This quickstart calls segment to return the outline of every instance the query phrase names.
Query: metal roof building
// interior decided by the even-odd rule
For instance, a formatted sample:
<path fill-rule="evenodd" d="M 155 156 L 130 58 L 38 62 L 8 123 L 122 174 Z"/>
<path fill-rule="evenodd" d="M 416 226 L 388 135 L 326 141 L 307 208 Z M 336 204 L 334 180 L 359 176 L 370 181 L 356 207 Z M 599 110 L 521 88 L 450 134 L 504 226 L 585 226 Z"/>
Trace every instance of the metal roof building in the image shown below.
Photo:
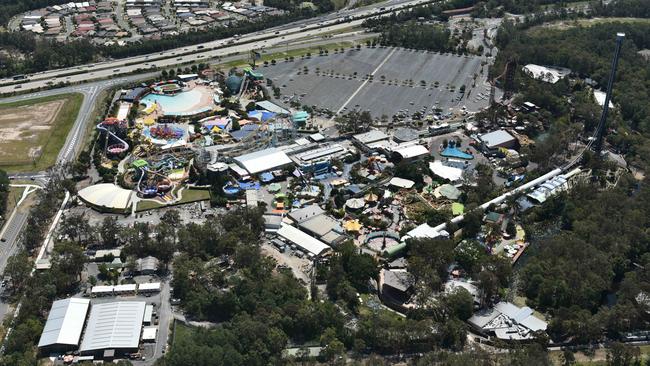
<path fill-rule="evenodd" d="M 239 156 L 234 158 L 235 162 L 242 168 L 244 168 L 250 174 L 255 174 L 284 167 L 292 164 L 293 163 L 286 153 L 275 148 L 271 148 L 262 150 Z"/>
<path fill-rule="evenodd" d="M 492 149 L 500 147 L 509 148 L 514 146 L 516 142 L 516 138 L 511 135 L 511 134 L 504 130 L 497 130 L 492 132 L 484 134 L 479 137 L 481 141 L 488 149 Z"/>
<path fill-rule="evenodd" d="M 146 302 L 142 301 L 124 301 L 117 302 L 94 304 L 91 309 L 85 333 L 81 344 L 80 351 L 83 354 L 91 354 L 100 353 L 106 350 L 118 350 L 118 352 L 127 352 L 138 349 Z"/>
<path fill-rule="evenodd" d="M 320 256 L 331 249 L 330 247 L 319 240 L 300 230 L 299 229 L 289 225 L 283 224 L 278 231 L 277 234 L 281 237 L 304 250 L 316 256 Z"/>
<path fill-rule="evenodd" d="M 408 146 L 396 148 L 393 152 L 394 154 L 398 155 L 401 159 L 408 160 L 414 159 L 426 156 L 430 154 L 429 150 L 424 146 L 417 144 Z"/>
<path fill-rule="evenodd" d="M 256 102 L 256 106 L 265 110 L 275 113 L 289 115 L 290 111 L 276 104 L 269 101 L 259 101 L 261 102 Z"/>
<path fill-rule="evenodd" d="M 301 223 L 310 219 L 316 216 L 322 215 L 326 212 L 316 204 L 313 204 L 296 210 L 294 210 L 288 213 L 288 217 L 297 223 Z"/>
<path fill-rule="evenodd" d="M 88 299 L 70 298 L 67 299 L 54 301 L 41 335 L 38 345 L 39 349 L 45 348 L 68 349 L 76 348 L 78 346 L 81 334 L 90 302 Z"/>
<path fill-rule="evenodd" d="M 520 308 L 513 304 L 508 302 L 499 302 L 491 309 L 476 313 L 468 320 L 469 324 L 482 333 L 487 334 L 494 334 L 498 339 L 518 341 L 532 339 L 535 332 L 547 330 L 547 323 L 533 315 L 533 310 L 528 307 Z"/>
<path fill-rule="evenodd" d="M 376 142 L 389 139 L 389 136 L 383 132 L 378 130 L 371 130 L 367 132 L 359 134 L 353 136 L 354 140 L 358 141 L 360 143 L 365 145 Z"/>

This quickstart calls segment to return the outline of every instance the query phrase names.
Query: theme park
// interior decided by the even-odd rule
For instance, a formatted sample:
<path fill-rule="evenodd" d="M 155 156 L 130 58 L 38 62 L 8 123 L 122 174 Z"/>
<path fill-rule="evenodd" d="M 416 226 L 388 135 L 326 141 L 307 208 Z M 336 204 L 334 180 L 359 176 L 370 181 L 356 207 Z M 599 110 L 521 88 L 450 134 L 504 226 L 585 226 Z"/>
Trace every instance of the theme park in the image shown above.
<path fill-rule="evenodd" d="M 161 80 L 122 91 L 112 106 L 110 115 L 96 126 L 97 144 L 94 152 L 96 167 L 104 182 L 80 191 L 80 197 L 94 208 L 110 212 L 128 212 L 135 209 L 139 201 L 148 201 L 150 207 L 189 202 L 183 199 L 183 191 L 203 190 L 202 199 L 209 192 L 195 182 L 188 185 L 190 175 L 197 176 L 208 169 L 227 170 L 227 165 L 216 163 L 227 157 L 272 146 L 276 133 L 290 131 L 295 125 L 304 126 L 309 115 L 303 111 L 294 113 L 267 101 L 269 93 L 262 74 L 250 68 L 221 72 L 205 69 L 197 74 L 182 74 L 168 80 Z M 250 177 L 247 173 L 236 177 L 241 181 L 232 178 L 224 180 L 223 193 L 232 196 L 240 193 Z"/>

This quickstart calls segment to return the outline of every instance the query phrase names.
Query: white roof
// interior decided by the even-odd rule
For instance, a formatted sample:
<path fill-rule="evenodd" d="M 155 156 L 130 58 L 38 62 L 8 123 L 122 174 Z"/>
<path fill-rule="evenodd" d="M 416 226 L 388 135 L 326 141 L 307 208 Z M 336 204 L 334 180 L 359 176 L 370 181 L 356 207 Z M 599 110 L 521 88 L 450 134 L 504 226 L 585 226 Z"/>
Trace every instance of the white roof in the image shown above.
<path fill-rule="evenodd" d="M 480 136 L 481 141 L 486 144 L 486 146 L 490 148 L 497 147 L 504 144 L 511 142 L 516 139 L 505 130 L 497 130 L 492 132 L 484 134 Z"/>
<path fill-rule="evenodd" d="M 365 205 L 365 200 L 362 198 L 351 198 L 346 201 L 346 206 L 352 209 L 359 209 L 364 207 Z"/>
<path fill-rule="evenodd" d="M 314 141 L 317 142 L 321 141 L 325 139 L 325 136 L 320 133 L 315 133 L 308 136 Z"/>
<path fill-rule="evenodd" d="M 293 163 L 286 153 L 275 148 L 270 148 L 268 149 L 262 150 L 239 156 L 234 159 L 239 165 L 247 170 L 250 174 L 254 174 L 279 168 Z"/>
<path fill-rule="evenodd" d="M 429 169 L 436 175 L 453 182 L 460 180 L 462 176 L 463 170 L 459 168 L 452 167 L 444 165 L 441 161 L 435 161 L 429 164 Z"/>
<path fill-rule="evenodd" d="M 118 302 L 95 304 L 92 306 L 85 333 L 80 348 L 80 352 L 110 349 L 134 349 L 138 347 L 146 303 L 143 301 L 123 301 Z"/>
<path fill-rule="evenodd" d="M 114 288 L 113 286 L 108 286 L 100 285 L 98 286 L 93 286 L 91 290 L 91 293 L 105 293 L 112 292 Z"/>
<path fill-rule="evenodd" d="M 54 301 L 41 335 L 38 345 L 38 347 L 43 347 L 53 345 L 78 345 L 81 334 L 90 302 L 89 299 L 69 298 L 67 299 Z"/>
<path fill-rule="evenodd" d="M 532 77 L 536 79 L 554 84 L 556 83 L 570 73 L 569 69 L 553 67 L 549 67 L 532 64 L 529 64 L 523 67 L 523 71 Z"/>
<path fill-rule="evenodd" d="M 298 223 L 301 223 L 310 219 L 317 216 L 321 215 L 326 212 L 316 204 L 312 204 L 299 209 L 294 210 L 288 213 L 289 218 L 293 220 Z"/>
<path fill-rule="evenodd" d="M 121 284 L 123 285 L 118 285 L 114 286 L 114 291 L 117 292 L 135 292 L 137 287 L 137 285 L 135 284 Z"/>
<path fill-rule="evenodd" d="M 414 182 L 410 180 L 397 177 L 394 177 L 390 180 L 389 184 L 396 187 L 401 188 L 409 189 L 413 187 L 415 183 L 416 182 Z"/>
<path fill-rule="evenodd" d="M 606 93 L 602 91 L 593 89 L 593 93 L 594 97 L 595 98 L 597 103 L 602 107 L 604 106 L 606 97 Z M 614 106 L 610 98 L 610 102 L 608 103 L 609 107 L 610 108 L 614 108 Z"/>
<path fill-rule="evenodd" d="M 143 319 L 144 322 L 151 322 L 153 315 L 153 305 L 146 305 L 144 314 Z"/>
<path fill-rule="evenodd" d="M 403 159 L 408 159 L 429 154 L 429 150 L 424 146 L 417 144 L 416 145 L 412 145 L 405 147 L 401 147 L 394 150 L 394 154 L 395 153 L 399 154 Z"/>
<path fill-rule="evenodd" d="M 409 231 L 406 235 L 407 237 L 414 238 L 428 238 L 447 237 L 449 234 L 444 230 L 437 231 L 432 227 L 426 223 L 424 223 Z"/>
<path fill-rule="evenodd" d="M 323 254 L 325 251 L 330 250 L 330 247 L 319 240 L 296 228 L 292 226 L 286 224 L 282 224 L 280 228 L 277 232 L 278 235 L 284 238 L 290 242 L 311 253 L 317 256 Z"/>
<path fill-rule="evenodd" d="M 383 132 L 378 130 L 372 130 L 365 133 L 358 134 L 353 136 L 353 138 L 360 142 L 364 144 L 367 144 L 383 140 L 386 140 L 390 137 Z"/>
<path fill-rule="evenodd" d="M 160 290 L 161 286 L 161 283 L 159 282 L 155 282 L 153 283 L 147 283 L 139 284 L 138 289 L 140 290 L 138 291 L 156 290 Z"/>
<path fill-rule="evenodd" d="M 116 209 L 126 209 L 131 204 L 130 200 L 132 192 L 131 190 L 124 189 L 112 183 L 103 183 L 101 184 L 93 185 L 83 189 L 78 192 L 79 197 L 84 201 L 95 206 Z"/>
<path fill-rule="evenodd" d="M 271 112 L 279 114 L 290 114 L 290 111 L 276 104 L 269 101 L 261 101 L 256 103 L 257 106 L 270 112 Z"/>
<path fill-rule="evenodd" d="M 155 340 L 157 332 L 157 327 L 144 327 L 142 333 L 142 339 L 145 340 Z"/>

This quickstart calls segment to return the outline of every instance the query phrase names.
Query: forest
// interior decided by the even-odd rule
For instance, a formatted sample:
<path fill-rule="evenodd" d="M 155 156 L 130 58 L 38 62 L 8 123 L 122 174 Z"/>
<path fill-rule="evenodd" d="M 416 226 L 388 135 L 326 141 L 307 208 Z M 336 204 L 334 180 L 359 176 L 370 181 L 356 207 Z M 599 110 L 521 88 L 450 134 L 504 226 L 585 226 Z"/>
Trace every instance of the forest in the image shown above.
<path fill-rule="evenodd" d="M 625 155 L 628 161 L 647 171 L 649 164 L 648 157 L 650 153 L 650 106 L 646 101 L 650 99 L 650 71 L 647 60 L 637 52 L 650 48 L 650 24 L 612 22 L 585 27 L 577 26 L 566 30 L 540 29 L 521 26 L 517 27 L 510 23 L 505 23 L 498 35 L 497 44 L 501 50 L 494 67 L 490 69 L 491 76 L 500 73 L 504 66 L 506 60 L 516 60 L 519 66 L 531 63 L 564 67 L 571 69 L 576 75 L 593 79 L 601 86 L 606 85 L 615 46 L 615 36 L 618 31 L 626 33 L 613 92 L 613 102 L 621 106 L 609 118 L 609 129 L 614 132 L 607 135 L 607 140 L 617 152 Z M 525 82 L 516 83 L 519 91 L 523 94 L 522 98 L 538 104 L 553 113 L 556 121 L 572 109 L 565 96 L 579 92 L 586 87 L 580 83 L 570 85 L 565 81 L 552 86 L 545 83 L 531 80 L 519 72 L 518 79 Z M 593 123 L 589 123 L 587 127 L 593 127 Z M 566 123 L 566 127 L 570 128 L 570 123 Z M 573 112 L 581 112 L 576 108 Z"/>
<path fill-rule="evenodd" d="M 552 316 L 548 332 L 553 341 L 592 344 L 607 339 L 622 339 L 626 333 L 647 329 L 650 321 L 648 303 L 642 300 L 650 285 L 646 268 L 650 259 L 650 238 L 646 229 L 650 226 L 650 189 L 647 176 L 634 179 L 629 173 L 620 178 L 616 187 L 606 190 L 599 186 L 600 178 L 549 201 L 523 216 L 526 232 L 532 233 L 532 246 L 515 274 L 529 305 Z M 616 32 L 626 33 L 613 92 L 614 109 L 610 111 L 606 139 L 611 149 L 624 155 L 629 165 L 643 172 L 650 168 L 650 112 L 647 102 L 650 98 L 650 64 L 637 52 L 650 47 L 650 26 L 644 23 L 614 22 L 587 26 L 575 26 L 565 30 L 531 28 L 527 25 L 504 24 L 498 36 L 499 55 L 490 75 L 500 74 L 507 60 L 515 60 L 519 66 L 531 63 L 571 68 L 572 78 L 553 85 L 534 80 L 521 72 L 517 73 L 515 85 L 520 95 L 517 100 L 527 100 L 544 107 L 542 113 L 550 122 L 550 138 L 536 144 L 530 159 L 542 164 L 559 151 L 566 148 L 566 135 L 575 136 L 575 132 L 591 134 L 600 114 L 586 86 L 578 78 L 591 77 L 601 86 L 606 85 L 615 46 L 614 41 Z M 583 164 L 602 173 L 606 167 L 588 153 Z"/>

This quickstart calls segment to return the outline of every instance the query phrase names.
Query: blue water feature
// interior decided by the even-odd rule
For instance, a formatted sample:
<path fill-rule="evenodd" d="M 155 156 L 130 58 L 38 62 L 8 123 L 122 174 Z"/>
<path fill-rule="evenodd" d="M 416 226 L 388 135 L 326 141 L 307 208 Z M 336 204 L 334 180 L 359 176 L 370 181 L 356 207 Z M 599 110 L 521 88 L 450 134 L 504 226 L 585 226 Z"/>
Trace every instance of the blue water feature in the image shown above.
<path fill-rule="evenodd" d="M 172 95 L 163 95 L 150 93 L 141 99 L 140 102 L 148 106 L 157 102 L 162 108 L 164 115 L 186 115 L 196 111 L 200 110 L 199 106 L 201 102 L 203 94 L 200 90 L 194 89 L 182 92 Z"/>
<path fill-rule="evenodd" d="M 450 158 L 457 158 L 462 159 L 469 160 L 473 159 L 473 155 L 464 152 L 455 147 L 448 146 L 448 147 L 444 149 L 441 153 L 441 157 L 442 156 Z"/>

